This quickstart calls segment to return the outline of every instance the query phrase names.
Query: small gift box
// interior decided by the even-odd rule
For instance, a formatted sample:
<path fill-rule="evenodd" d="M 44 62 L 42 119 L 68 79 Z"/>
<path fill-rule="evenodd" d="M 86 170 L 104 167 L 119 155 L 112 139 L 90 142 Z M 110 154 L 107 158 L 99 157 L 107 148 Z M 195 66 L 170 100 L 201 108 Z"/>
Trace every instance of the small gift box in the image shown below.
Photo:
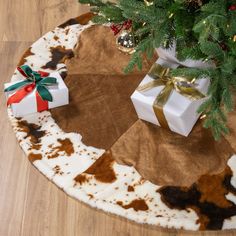
<path fill-rule="evenodd" d="M 17 68 L 21 75 L 22 75 L 22 79 L 16 82 L 8 83 L 4 85 L 7 99 L 7 105 L 11 107 L 14 117 L 22 117 L 28 114 L 39 112 L 53 108 L 65 105 L 69 103 L 69 94 L 68 89 L 65 84 L 63 80 L 58 72 L 49 73 L 40 71 L 37 72 L 32 70 L 29 66 L 25 65 Z"/>
<path fill-rule="evenodd" d="M 206 94 L 208 89 L 209 83 L 209 79 L 200 79 L 195 82 L 193 78 L 175 77 L 170 76 L 170 68 L 161 65 L 157 62 L 152 67 L 150 71 L 143 80 L 131 97 L 134 106 L 139 118 L 141 119 L 171 130 L 184 136 L 188 136 L 200 115 L 197 111 L 200 105 L 204 102 L 206 98 L 204 94 Z"/>

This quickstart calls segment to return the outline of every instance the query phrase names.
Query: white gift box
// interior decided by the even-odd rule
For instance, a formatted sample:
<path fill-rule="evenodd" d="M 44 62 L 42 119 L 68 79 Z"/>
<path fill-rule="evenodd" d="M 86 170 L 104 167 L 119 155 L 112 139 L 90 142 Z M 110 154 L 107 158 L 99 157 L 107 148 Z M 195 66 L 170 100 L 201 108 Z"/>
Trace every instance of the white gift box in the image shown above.
<path fill-rule="evenodd" d="M 188 136 L 200 115 L 197 111 L 200 106 L 205 100 L 206 98 L 201 99 L 197 100 L 192 100 L 178 93 L 177 91 L 173 90 L 167 102 L 163 107 L 163 111 L 169 127 L 171 131 L 178 133 L 184 136 Z M 141 119 L 147 121 L 156 125 L 160 125 L 160 124 L 153 109 L 153 105 L 158 95 L 165 86 L 159 86 L 144 92 L 136 91 L 132 94 L 131 99 L 133 103 L 138 116 Z M 206 94 L 209 86 L 209 79 L 200 79 L 195 82 L 195 88 L 199 90 L 201 93 Z M 146 84 L 154 80 L 147 74 L 140 85 Z M 175 64 L 171 67 L 177 67 Z M 159 65 L 160 59 L 157 60 Z"/>
<path fill-rule="evenodd" d="M 179 66 L 183 66 L 193 68 L 204 68 L 215 67 L 215 64 L 211 61 L 206 62 L 201 60 L 196 60 L 188 59 L 184 61 L 179 61 L 176 56 L 176 47 L 175 42 L 172 47 L 168 49 L 161 48 L 161 47 L 156 49 L 158 56 L 159 56 L 158 63 L 162 65 L 166 65 L 171 67 L 172 68 L 176 68 Z"/>
<path fill-rule="evenodd" d="M 61 106 L 66 105 L 69 103 L 69 93 L 68 89 L 63 80 L 58 72 L 54 72 L 49 74 L 50 77 L 53 77 L 57 79 L 57 85 L 49 86 L 47 86 L 48 89 L 52 96 L 53 100 L 52 102 L 48 102 L 48 109 L 49 109 Z M 19 102 L 11 105 L 12 112 L 15 117 L 22 117 L 28 114 L 35 113 L 37 112 L 36 91 L 36 88 L 34 90 Z M 22 80 L 17 80 L 19 81 L 4 84 L 4 88 L 6 88 L 10 86 L 19 82 L 24 81 Z M 16 91 L 7 92 L 5 93 L 7 98 L 7 99 L 17 91 L 15 90 Z"/>

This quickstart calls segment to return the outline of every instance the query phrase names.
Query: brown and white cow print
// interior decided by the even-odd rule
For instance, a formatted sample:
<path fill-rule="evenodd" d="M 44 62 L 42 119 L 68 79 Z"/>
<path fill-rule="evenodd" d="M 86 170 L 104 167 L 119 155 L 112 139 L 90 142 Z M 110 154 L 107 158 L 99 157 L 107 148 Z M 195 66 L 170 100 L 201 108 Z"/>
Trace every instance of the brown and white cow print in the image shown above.
<path fill-rule="evenodd" d="M 236 155 L 230 157 L 226 167 L 218 173 L 201 175 L 191 186 L 157 185 L 140 175 L 133 165 L 120 165 L 112 155 L 112 150 L 107 150 L 85 145 L 82 141 L 82 137 L 79 133 L 65 132 L 59 127 L 49 111 L 30 115 L 17 119 L 13 117 L 10 109 L 8 109 L 9 117 L 20 145 L 31 163 L 50 180 L 60 187 L 69 195 L 94 207 L 122 216 L 139 223 L 145 223 L 168 228 L 192 230 L 216 230 L 236 228 Z M 21 58 L 19 65 L 27 64 L 35 70 L 44 70 L 50 72 L 57 70 L 65 78 L 67 74 L 67 68 L 64 61 L 73 58 L 81 33 L 93 25 L 89 22 L 91 14 L 86 15 L 70 20 L 43 36 L 30 47 Z M 17 70 L 12 77 L 12 81 L 18 80 Z"/>

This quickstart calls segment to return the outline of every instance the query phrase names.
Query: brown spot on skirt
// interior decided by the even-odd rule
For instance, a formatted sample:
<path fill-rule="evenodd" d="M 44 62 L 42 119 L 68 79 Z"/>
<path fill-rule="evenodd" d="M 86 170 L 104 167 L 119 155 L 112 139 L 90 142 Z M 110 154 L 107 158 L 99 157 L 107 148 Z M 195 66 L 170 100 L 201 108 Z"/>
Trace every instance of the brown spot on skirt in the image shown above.
<path fill-rule="evenodd" d="M 75 183 L 79 183 L 81 185 L 86 182 L 88 181 L 86 177 L 86 175 L 81 174 L 77 176 L 73 179 L 77 182 Z"/>
<path fill-rule="evenodd" d="M 208 201 L 206 202 L 211 202 L 215 204 L 220 207 L 225 208 L 232 206 L 232 203 L 228 201 L 225 197 L 229 192 L 229 191 L 224 185 L 224 180 L 225 176 L 232 176 L 232 172 L 230 168 L 226 166 L 226 168 L 222 173 L 215 175 L 204 175 L 198 180 L 197 185 L 197 189 L 201 192 L 201 196 L 200 201 L 203 202 Z"/>
<path fill-rule="evenodd" d="M 32 144 L 31 149 L 38 150 L 40 150 L 42 146 L 42 144 Z"/>
<path fill-rule="evenodd" d="M 55 158 L 59 156 L 59 152 L 65 152 L 67 156 L 71 156 L 74 152 L 74 148 L 73 144 L 69 138 L 65 138 L 67 139 L 58 139 L 57 141 L 59 142 L 59 146 L 54 147 L 51 155 L 48 156 L 48 160 L 49 159 Z"/>
<path fill-rule="evenodd" d="M 167 186 L 163 187 L 157 191 L 161 194 L 161 199 L 166 205 L 172 209 L 186 210 L 190 208 L 194 210 L 197 214 L 199 218 L 197 222 L 200 224 L 200 230 L 217 230 L 222 229 L 223 224 L 224 220 L 236 215 L 236 206 L 231 201 L 227 200 L 225 196 L 229 193 L 236 195 L 236 188 L 231 184 L 232 172 L 230 168 L 226 167 L 224 171 L 217 175 L 204 175 L 195 183 L 192 186 L 183 188 L 175 186 Z"/>
<path fill-rule="evenodd" d="M 42 159 L 42 155 L 40 154 L 38 154 L 30 153 L 28 156 L 29 161 L 32 163 L 37 160 L 41 160 Z"/>
<path fill-rule="evenodd" d="M 33 123 L 28 123 L 27 121 L 23 120 L 19 120 L 17 125 L 18 129 L 18 131 L 26 133 L 26 138 L 30 137 L 30 141 L 35 144 L 39 143 L 41 140 L 41 139 L 46 133 L 45 131 L 41 131 L 41 126 L 38 125 Z"/>
<path fill-rule="evenodd" d="M 129 185 L 127 190 L 129 191 L 127 192 L 134 192 L 134 187 Z"/>
<path fill-rule="evenodd" d="M 122 208 L 127 209 L 132 208 L 136 211 L 145 211 L 149 209 L 148 205 L 146 204 L 145 200 L 141 199 L 135 199 L 137 200 L 133 200 L 130 204 L 126 205 L 124 205 L 122 201 L 117 201 L 117 204 L 121 206 Z"/>
<path fill-rule="evenodd" d="M 69 27 L 65 32 L 66 35 L 68 35 L 70 31 Z"/>
<path fill-rule="evenodd" d="M 75 19 L 80 23 L 78 24 L 84 25 L 88 24 L 90 20 L 92 20 L 93 15 L 94 17 L 94 13 L 90 12 L 86 13 L 76 18 Z"/>
<path fill-rule="evenodd" d="M 20 66 L 24 65 L 27 61 L 27 59 L 26 58 L 32 55 L 36 55 L 31 51 L 33 49 L 31 48 L 32 47 L 28 48 L 22 56 L 18 64 L 18 66 Z"/>
<path fill-rule="evenodd" d="M 96 162 L 83 173 L 93 175 L 96 179 L 97 180 L 104 183 L 113 183 L 116 179 L 116 175 L 113 169 L 114 160 L 112 157 L 112 153 L 110 152 L 105 152 L 99 159 L 95 161 Z"/>
<path fill-rule="evenodd" d="M 74 55 L 73 50 L 69 49 L 66 49 L 65 46 L 59 46 L 55 47 L 51 47 L 50 49 L 51 53 L 51 61 L 45 64 L 47 65 L 42 66 L 42 69 L 50 69 L 54 70 L 56 69 L 58 64 L 60 63 L 64 63 L 66 59 L 70 59 L 70 58 L 74 57 Z"/>
<path fill-rule="evenodd" d="M 58 39 L 60 38 L 56 35 L 52 38 L 56 41 L 60 40 Z"/>

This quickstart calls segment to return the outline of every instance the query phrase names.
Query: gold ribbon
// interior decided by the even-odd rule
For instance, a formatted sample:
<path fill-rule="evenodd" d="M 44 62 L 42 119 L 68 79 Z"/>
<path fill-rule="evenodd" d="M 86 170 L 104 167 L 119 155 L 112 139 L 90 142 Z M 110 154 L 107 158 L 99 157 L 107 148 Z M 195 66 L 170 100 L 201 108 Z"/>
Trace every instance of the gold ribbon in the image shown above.
<path fill-rule="evenodd" d="M 165 86 L 158 95 L 155 100 L 153 104 L 153 108 L 156 116 L 161 126 L 165 128 L 170 129 L 163 110 L 164 105 L 166 104 L 171 95 L 173 91 L 175 91 L 184 96 L 192 100 L 196 100 L 201 99 L 206 96 L 194 87 L 195 83 L 195 78 L 185 77 L 172 77 L 170 74 L 170 68 L 165 68 L 160 65 L 155 63 L 150 70 L 148 74 L 153 80 L 147 84 L 141 85 L 137 88 L 137 91 L 143 92 L 159 86 Z"/>

